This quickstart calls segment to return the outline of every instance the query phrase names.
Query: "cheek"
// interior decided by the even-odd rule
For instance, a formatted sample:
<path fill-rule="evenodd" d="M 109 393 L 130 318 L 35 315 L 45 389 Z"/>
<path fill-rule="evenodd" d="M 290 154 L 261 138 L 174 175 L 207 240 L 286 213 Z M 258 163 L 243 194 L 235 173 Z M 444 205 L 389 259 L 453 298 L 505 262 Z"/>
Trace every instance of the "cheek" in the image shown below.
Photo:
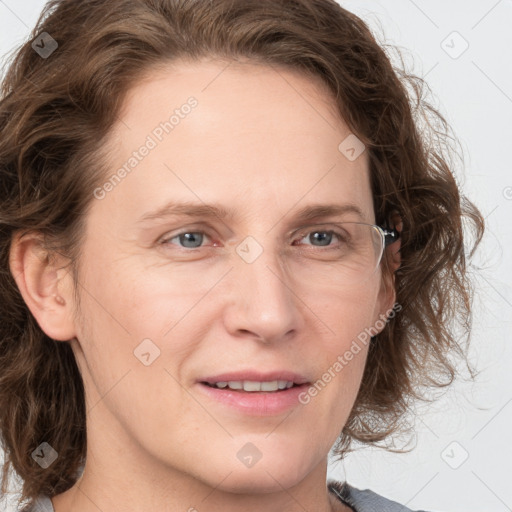
<path fill-rule="evenodd" d="M 375 321 L 375 315 L 379 308 L 380 274 L 376 274 L 372 279 L 365 282 L 360 285 L 347 287 L 339 286 L 324 290 L 320 293 L 310 294 L 303 300 L 316 316 L 321 320 L 326 331 L 335 342 L 336 349 L 341 350 L 355 338 L 373 325 Z"/>
<path fill-rule="evenodd" d="M 300 400 L 304 404 L 304 413 L 309 417 L 307 421 L 312 423 L 313 428 L 324 429 L 325 446 L 327 450 L 338 437 L 347 421 L 356 399 L 360 386 L 367 354 L 367 346 L 359 344 L 359 347 L 347 345 L 346 350 L 340 350 L 332 355 L 315 382 L 301 395 Z"/>
<path fill-rule="evenodd" d="M 363 287 L 332 291 L 316 295 L 310 295 L 306 300 L 309 307 L 311 303 L 313 312 L 322 322 L 317 322 L 323 335 L 318 336 L 315 354 L 305 349 L 311 357 L 322 363 L 317 366 L 318 378 L 303 396 L 302 403 L 314 404 L 315 414 L 319 423 L 334 425 L 334 430 L 345 423 L 358 393 L 366 361 L 371 335 L 380 282 L 377 275 L 374 281 L 368 281 Z M 315 318 L 312 313 L 311 322 Z"/>
<path fill-rule="evenodd" d="M 84 285 L 81 291 L 95 325 L 102 324 L 102 329 L 118 331 L 132 336 L 134 342 L 138 339 L 152 336 L 161 337 L 191 310 L 208 288 L 208 282 L 197 277 L 192 280 L 180 268 L 148 267 L 133 264 L 129 256 L 115 261 L 104 261 L 88 269 L 84 277 Z"/>
<path fill-rule="evenodd" d="M 128 266 L 129 258 L 110 264 L 103 262 L 94 267 L 88 267 L 81 280 L 82 312 L 83 321 L 78 332 L 82 352 L 77 359 L 81 359 L 81 368 L 85 369 L 89 389 L 100 397 L 119 385 L 118 393 L 131 403 L 144 404 L 141 408 L 152 407 L 154 390 L 159 389 L 168 397 L 179 396 L 181 392 L 178 385 L 171 375 L 179 381 L 184 363 L 193 354 L 212 322 L 205 315 L 205 304 L 200 301 L 212 286 L 207 279 L 197 278 L 192 285 L 175 269 L 172 274 L 164 269 L 138 269 Z M 134 413 L 133 421 L 137 422 L 140 418 Z M 91 396 L 91 404 L 98 399 Z M 154 412 L 158 416 L 158 403 Z"/>

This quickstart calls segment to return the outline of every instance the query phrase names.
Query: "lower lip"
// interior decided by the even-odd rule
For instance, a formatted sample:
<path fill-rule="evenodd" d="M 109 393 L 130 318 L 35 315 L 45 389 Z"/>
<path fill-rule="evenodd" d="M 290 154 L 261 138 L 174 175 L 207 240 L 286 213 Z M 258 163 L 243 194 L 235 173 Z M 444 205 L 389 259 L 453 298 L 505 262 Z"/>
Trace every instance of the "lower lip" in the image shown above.
<path fill-rule="evenodd" d="M 215 400 L 247 414 L 260 416 L 275 415 L 286 411 L 291 408 L 302 404 L 299 400 L 299 395 L 307 390 L 309 385 L 305 384 L 274 392 L 251 392 L 237 391 L 226 388 L 222 389 L 212 387 L 198 382 L 199 390 L 205 395 Z"/>

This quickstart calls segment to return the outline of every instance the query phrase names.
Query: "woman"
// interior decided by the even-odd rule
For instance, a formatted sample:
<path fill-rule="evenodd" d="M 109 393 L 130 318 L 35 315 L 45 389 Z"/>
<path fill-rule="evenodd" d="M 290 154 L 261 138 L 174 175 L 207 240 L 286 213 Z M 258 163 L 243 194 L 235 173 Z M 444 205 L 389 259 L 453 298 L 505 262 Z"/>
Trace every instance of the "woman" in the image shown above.
<path fill-rule="evenodd" d="M 454 319 L 469 328 L 471 288 L 467 275 L 462 220 L 469 219 L 479 243 L 484 221 L 475 206 L 460 195 L 443 150 L 443 118 L 421 99 L 421 79 L 398 74 L 363 22 L 331 0 L 54 0 L 48 4 L 29 41 L 20 49 L 3 82 L 0 112 L 1 240 L 0 415 L 7 461 L 3 485 L 10 465 L 22 477 L 27 510 L 88 512 L 93 510 L 288 511 L 407 510 L 380 495 L 333 480 L 326 483 L 327 456 L 332 445 L 341 459 L 355 440 L 375 445 L 398 431 L 411 399 L 454 378 L 451 353 L 465 354 L 451 330 Z M 415 120 L 419 112 L 431 121 L 420 130 Z"/>

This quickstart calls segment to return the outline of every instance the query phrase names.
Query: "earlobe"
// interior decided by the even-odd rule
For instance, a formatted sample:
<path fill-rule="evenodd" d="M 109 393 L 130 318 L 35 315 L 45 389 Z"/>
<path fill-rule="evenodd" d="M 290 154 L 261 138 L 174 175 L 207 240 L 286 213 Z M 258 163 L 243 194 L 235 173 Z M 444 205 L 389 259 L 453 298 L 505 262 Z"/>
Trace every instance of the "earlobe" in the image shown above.
<path fill-rule="evenodd" d="M 41 329 L 51 338 L 60 341 L 67 341 L 76 336 L 72 314 L 71 275 L 63 268 L 63 258 L 55 256 L 51 257 L 44 248 L 41 235 L 37 233 L 28 233 L 23 236 L 15 235 L 12 242 L 9 259 L 10 269 L 22 296 L 24 300 Z"/>

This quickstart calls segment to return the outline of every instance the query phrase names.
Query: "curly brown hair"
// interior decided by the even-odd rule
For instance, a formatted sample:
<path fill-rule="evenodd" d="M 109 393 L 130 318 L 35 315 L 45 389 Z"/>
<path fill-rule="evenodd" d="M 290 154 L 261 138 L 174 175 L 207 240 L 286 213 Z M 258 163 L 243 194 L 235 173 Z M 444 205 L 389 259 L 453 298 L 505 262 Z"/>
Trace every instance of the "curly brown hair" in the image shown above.
<path fill-rule="evenodd" d="M 483 236 L 484 222 L 479 210 L 461 194 L 453 172 L 454 139 L 443 116 L 425 98 L 426 82 L 392 63 L 384 44 L 379 44 L 365 23 L 332 0 L 53 0 L 47 3 L 28 41 L 16 50 L 0 88 L 0 425 L 2 445 L 6 455 L 2 485 L 5 492 L 11 466 L 23 480 L 22 499 L 61 494 L 73 485 L 86 453 L 86 420 L 83 382 L 69 343 L 52 340 L 42 331 L 23 300 L 9 266 L 10 247 L 15 234 L 39 231 L 48 249 L 70 257 L 72 276 L 78 285 L 77 265 L 85 218 L 96 187 L 104 181 L 109 169 L 102 163 L 102 148 L 128 90 L 152 68 L 177 58 L 194 59 L 211 56 L 234 60 L 241 58 L 300 71 L 312 77 L 320 77 L 333 93 L 338 113 L 368 149 L 376 224 L 385 224 L 395 210 L 402 217 L 401 265 L 395 275 L 396 297 L 402 309 L 371 342 L 361 388 L 334 452 L 343 457 L 354 440 L 375 445 L 400 429 L 412 399 L 426 399 L 424 391 L 449 385 L 457 372 L 451 354 L 467 359 L 464 340 L 469 341 L 473 288 L 466 264 Z M 56 449 L 60 456 L 50 467 L 43 470 L 30 455 L 43 440 Z M 43 58 L 31 43 L 44 31 L 59 44 L 57 50 Z M 384 278 L 391 269 L 383 258 Z"/>

